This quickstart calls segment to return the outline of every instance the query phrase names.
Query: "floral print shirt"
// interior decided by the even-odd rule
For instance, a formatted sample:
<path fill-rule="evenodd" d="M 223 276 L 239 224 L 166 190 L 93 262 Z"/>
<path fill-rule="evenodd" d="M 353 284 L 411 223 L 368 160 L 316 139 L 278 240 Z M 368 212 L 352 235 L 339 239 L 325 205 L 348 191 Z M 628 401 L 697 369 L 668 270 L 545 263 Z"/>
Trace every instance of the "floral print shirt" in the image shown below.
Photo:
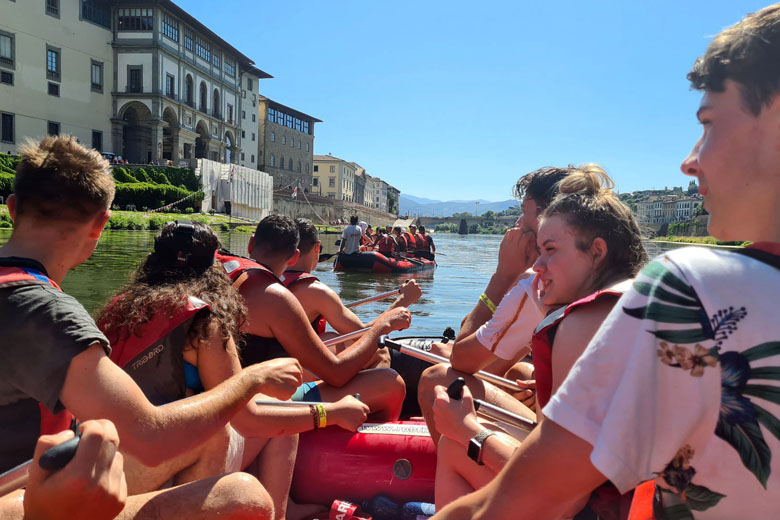
<path fill-rule="evenodd" d="M 683 248 L 663 255 L 650 263 L 635 280 L 632 290 L 621 298 L 544 412 L 546 417 L 594 446 L 590 460 L 623 494 L 645 480 L 656 480 L 654 512 L 657 519 L 721 518 L 757 519 L 780 518 L 780 271 L 776 267 L 734 252 L 701 248 Z"/>

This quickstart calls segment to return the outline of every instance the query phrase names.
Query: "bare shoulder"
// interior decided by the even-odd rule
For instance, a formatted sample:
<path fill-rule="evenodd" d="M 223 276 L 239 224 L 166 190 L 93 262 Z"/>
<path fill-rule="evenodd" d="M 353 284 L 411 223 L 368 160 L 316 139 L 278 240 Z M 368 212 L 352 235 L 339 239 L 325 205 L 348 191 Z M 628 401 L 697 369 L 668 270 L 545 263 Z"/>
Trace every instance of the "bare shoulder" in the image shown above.
<path fill-rule="evenodd" d="M 555 345 L 557 348 L 559 343 L 574 341 L 579 343 L 586 339 L 586 345 L 601 325 L 614 306 L 618 299 L 617 297 L 605 296 L 589 304 L 573 309 L 561 322 L 558 328 L 555 339 Z"/>

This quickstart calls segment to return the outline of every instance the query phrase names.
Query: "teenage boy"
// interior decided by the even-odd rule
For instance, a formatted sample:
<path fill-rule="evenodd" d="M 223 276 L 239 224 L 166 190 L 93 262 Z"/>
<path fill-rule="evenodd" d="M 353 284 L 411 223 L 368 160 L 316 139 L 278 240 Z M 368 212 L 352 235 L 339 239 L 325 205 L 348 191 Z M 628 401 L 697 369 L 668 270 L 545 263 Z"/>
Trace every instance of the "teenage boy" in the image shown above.
<path fill-rule="evenodd" d="M 363 232 L 360 226 L 358 226 L 358 216 L 353 214 L 350 218 L 350 225 L 346 226 L 342 233 L 339 253 L 352 254 L 360 252 L 361 240 L 363 236 Z"/>
<path fill-rule="evenodd" d="M 294 220 L 285 216 L 275 214 L 262 219 L 249 243 L 250 260 L 233 257 L 222 257 L 226 270 L 246 302 L 248 309 L 248 320 L 241 329 L 247 336 L 242 352 L 242 363 L 246 365 L 280 357 L 292 356 L 321 381 L 308 381 L 295 395 L 293 399 L 333 401 L 358 392 L 371 411 L 370 420 L 394 420 L 398 418 L 405 393 L 405 384 L 399 375 L 388 368 L 362 370 L 377 354 L 377 340 L 380 335 L 408 328 L 412 317 L 405 307 L 397 307 L 387 311 L 373 322 L 371 329 L 353 344 L 337 354 L 327 348 L 312 327 L 304 309 L 294 295 L 279 280 L 287 268 L 296 264 L 300 254 L 298 250 L 299 236 L 298 227 Z"/>
<path fill-rule="evenodd" d="M 694 88 L 704 93 L 697 115 L 704 132 L 682 165 L 683 173 L 697 177 L 709 218 L 708 231 L 720 240 L 752 240 L 752 247 L 738 251 L 692 248 L 673 250 L 650 263 L 639 275 L 632 290 L 621 298 L 544 412 L 546 420 L 529 436 L 494 482 L 444 508 L 437 518 L 553 518 L 608 479 L 623 493 L 646 481 L 655 481 L 655 492 L 636 491 L 635 498 L 654 497 L 644 508 L 659 517 L 767 519 L 780 517 L 780 385 L 780 322 L 777 318 L 777 291 L 780 286 L 780 40 L 780 3 L 754 13 L 716 36 L 687 76 Z M 442 387 L 438 396 L 444 406 L 449 401 Z"/>
<path fill-rule="evenodd" d="M 364 324 L 350 309 L 345 306 L 336 292 L 310 273 L 317 266 L 321 245 L 317 229 L 309 220 L 298 218 L 296 222 L 300 237 L 298 248 L 300 254 L 296 263 L 285 271 L 281 278 L 283 283 L 299 301 L 317 334 L 322 336 L 327 322 L 340 334 L 345 334 L 362 329 L 374 323 Z M 422 293 L 415 280 L 409 280 L 401 286 L 399 295 L 387 310 L 403 307 L 407 308 L 418 300 Z M 390 367 L 390 356 L 386 349 L 379 349 L 376 356 L 363 368 Z M 343 350 L 337 347 L 336 352 Z"/>
<path fill-rule="evenodd" d="M 90 257 L 109 217 L 115 187 L 108 162 L 97 152 L 80 146 L 73 136 L 48 136 L 39 143 L 24 144 L 8 209 L 15 226 L 10 240 L 0 250 L 0 335 L 3 345 L 0 358 L 0 437 L 4 440 L 0 456 L 0 470 L 6 470 L 32 457 L 38 435 L 65 430 L 73 415 L 82 420 L 105 418 L 113 422 L 121 440 L 122 450 L 148 466 L 158 466 L 167 461 L 176 460 L 179 468 L 171 468 L 171 475 L 187 467 L 194 467 L 214 454 L 204 452 L 224 431 L 225 425 L 258 391 L 286 399 L 301 381 L 301 368 L 295 361 L 274 367 L 256 367 L 246 370 L 213 389 L 185 402 L 153 407 L 132 379 L 109 359 L 110 345 L 85 309 L 75 299 L 62 292 L 59 286 L 67 273 Z M 264 518 L 274 514 L 270 497 L 255 478 L 242 473 L 202 480 L 160 492 L 145 494 L 126 506 L 124 514 L 142 518 L 184 513 L 189 518 L 209 518 L 222 503 L 230 517 L 255 513 Z"/>

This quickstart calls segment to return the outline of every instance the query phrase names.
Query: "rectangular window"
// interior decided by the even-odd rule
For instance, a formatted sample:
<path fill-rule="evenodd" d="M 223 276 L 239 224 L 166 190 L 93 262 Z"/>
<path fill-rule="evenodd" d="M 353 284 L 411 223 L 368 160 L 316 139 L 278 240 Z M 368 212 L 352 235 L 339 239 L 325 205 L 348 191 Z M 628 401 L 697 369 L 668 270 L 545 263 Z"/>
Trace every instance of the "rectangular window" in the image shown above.
<path fill-rule="evenodd" d="M 303 125 L 303 132 L 309 134 L 309 122 L 305 122 L 304 120 Z"/>
<path fill-rule="evenodd" d="M 291 138 L 290 141 L 291 146 L 293 149 L 295 145 L 294 142 L 294 138 Z"/>
<path fill-rule="evenodd" d="M 60 131 L 60 123 L 56 122 L 49 121 L 47 125 L 47 131 L 48 135 L 59 135 Z"/>
<path fill-rule="evenodd" d="M 274 167 L 275 165 L 275 156 L 273 153 L 271 156 L 270 162 L 270 166 Z"/>
<path fill-rule="evenodd" d="M 13 85 L 13 73 L 5 71 L 0 71 L 0 83 L 11 85 Z"/>
<path fill-rule="evenodd" d="M 154 26 L 153 23 L 153 9 L 149 8 L 133 8 L 129 9 L 118 9 L 118 22 L 117 29 L 120 31 L 152 31 Z"/>
<path fill-rule="evenodd" d="M 244 152 L 241 152 L 241 160 L 243 161 L 245 160 L 245 156 Z"/>
<path fill-rule="evenodd" d="M 254 163 L 255 161 L 255 156 L 253 155 L 251 155 L 251 162 Z"/>
<path fill-rule="evenodd" d="M 15 63 L 15 40 L 14 35 L 0 31 L 0 66 L 5 66 L 13 68 Z"/>
<path fill-rule="evenodd" d="M 92 148 L 98 151 L 102 152 L 102 131 L 92 130 Z"/>
<path fill-rule="evenodd" d="M 4 142 L 13 143 L 15 142 L 14 135 L 14 115 L 9 113 L 1 113 L 0 116 L 1 124 L 0 137 L 0 141 Z"/>
<path fill-rule="evenodd" d="M 200 57 L 208 62 L 211 60 L 211 56 L 210 47 L 208 43 L 202 39 L 198 37 L 196 40 L 196 55 Z"/>
<path fill-rule="evenodd" d="M 87 20 L 102 26 L 108 29 L 111 29 L 111 8 L 109 3 L 101 0 L 81 0 L 82 7 L 81 10 L 81 18 Z"/>
<path fill-rule="evenodd" d="M 50 82 L 48 84 L 48 94 L 54 96 L 59 97 L 60 93 L 60 89 L 59 84 Z"/>
<path fill-rule="evenodd" d="M 302 122 L 300 119 L 296 118 L 295 121 L 295 129 L 300 132 L 301 130 Z"/>
<path fill-rule="evenodd" d="M 335 188 L 335 177 L 330 177 L 329 180 L 329 187 L 331 188 Z"/>
<path fill-rule="evenodd" d="M 235 78 L 236 69 L 235 68 L 235 64 L 232 60 L 226 59 L 225 60 L 225 71 L 226 75 L 232 78 Z"/>
<path fill-rule="evenodd" d="M 253 141 L 255 141 L 256 137 L 256 135 L 257 134 L 253 133 L 250 135 L 252 136 L 251 139 Z"/>
<path fill-rule="evenodd" d="M 252 122 L 256 122 L 256 114 L 253 113 L 252 116 Z"/>
<path fill-rule="evenodd" d="M 329 169 L 330 174 L 331 173 L 335 173 L 335 166 L 331 165 Z"/>
<path fill-rule="evenodd" d="M 291 128 L 293 127 L 292 120 L 292 116 L 288 114 L 285 114 L 285 123 L 287 127 Z"/>
<path fill-rule="evenodd" d="M 251 78 L 247 78 L 247 90 L 252 91 L 253 91 L 253 79 Z"/>
<path fill-rule="evenodd" d="M 243 109 L 242 112 L 242 119 L 246 119 L 246 113 Z"/>
<path fill-rule="evenodd" d="M 184 45 L 186 50 L 193 51 L 194 46 L 193 43 L 193 33 L 190 29 L 185 29 L 184 32 Z"/>
<path fill-rule="evenodd" d="M 45 6 L 46 14 L 57 17 L 59 17 L 59 0 L 46 0 Z"/>
<path fill-rule="evenodd" d="M 60 80 L 60 50 L 57 48 L 51 47 L 47 45 L 46 63 L 47 71 L 47 79 L 58 81 Z"/>
<path fill-rule="evenodd" d="M 245 138 L 245 132 L 246 131 L 242 130 L 242 138 Z"/>
<path fill-rule="evenodd" d="M 92 91 L 101 92 L 103 91 L 103 64 L 94 60 L 91 60 L 91 87 Z"/>
<path fill-rule="evenodd" d="M 166 95 L 170 98 L 175 99 L 175 77 L 170 74 L 166 74 L 165 91 Z"/>
<path fill-rule="evenodd" d="M 132 93 L 139 93 L 143 92 L 143 81 L 142 66 L 128 66 L 128 91 Z"/>
<path fill-rule="evenodd" d="M 231 104 L 227 104 L 227 108 L 226 113 L 227 122 L 232 124 L 233 122 L 233 105 Z"/>
<path fill-rule="evenodd" d="M 318 172 L 319 171 L 318 169 L 318 165 L 314 165 L 313 170 L 314 172 Z"/>
<path fill-rule="evenodd" d="M 167 14 L 163 13 L 161 19 L 161 31 L 163 35 L 176 42 L 180 41 L 179 40 L 179 27 L 178 22 L 173 18 Z"/>
<path fill-rule="evenodd" d="M 318 177 L 317 179 L 316 177 L 312 179 L 312 183 L 314 187 L 318 186 Z"/>
<path fill-rule="evenodd" d="M 212 64 L 218 68 L 221 67 L 221 58 L 219 53 L 217 52 L 213 52 L 212 55 Z"/>
<path fill-rule="evenodd" d="M 308 151 L 309 153 L 309 144 L 307 141 L 305 149 L 307 153 Z"/>

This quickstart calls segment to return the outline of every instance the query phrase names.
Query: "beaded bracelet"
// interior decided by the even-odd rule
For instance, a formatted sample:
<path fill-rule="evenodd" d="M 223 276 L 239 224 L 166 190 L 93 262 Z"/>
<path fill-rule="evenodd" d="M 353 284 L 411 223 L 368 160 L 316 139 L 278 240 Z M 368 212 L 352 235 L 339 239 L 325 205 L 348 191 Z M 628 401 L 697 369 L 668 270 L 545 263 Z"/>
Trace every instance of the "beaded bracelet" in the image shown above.
<path fill-rule="evenodd" d="M 493 301 L 484 293 L 482 293 L 479 298 L 479 301 L 483 303 L 488 309 L 491 313 L 491 315 L 495 313 L 497 308 Z"/>
<path fill-rule="evenodd" d="M 320 426 L 319 427 L 320 421 L 320 417 L 319 410 L 313 405 L 309 405 L 310 411 L 313 421 L 314 429 L 318 429 Z"/>
<path fill-rule="evenodd" d="M 319 424 L 318 428 L 323 428 L 327 426 L 327 414 L 324 405 L 318 404 L 314 406 L 316 406 L 318 414 Z"/>

